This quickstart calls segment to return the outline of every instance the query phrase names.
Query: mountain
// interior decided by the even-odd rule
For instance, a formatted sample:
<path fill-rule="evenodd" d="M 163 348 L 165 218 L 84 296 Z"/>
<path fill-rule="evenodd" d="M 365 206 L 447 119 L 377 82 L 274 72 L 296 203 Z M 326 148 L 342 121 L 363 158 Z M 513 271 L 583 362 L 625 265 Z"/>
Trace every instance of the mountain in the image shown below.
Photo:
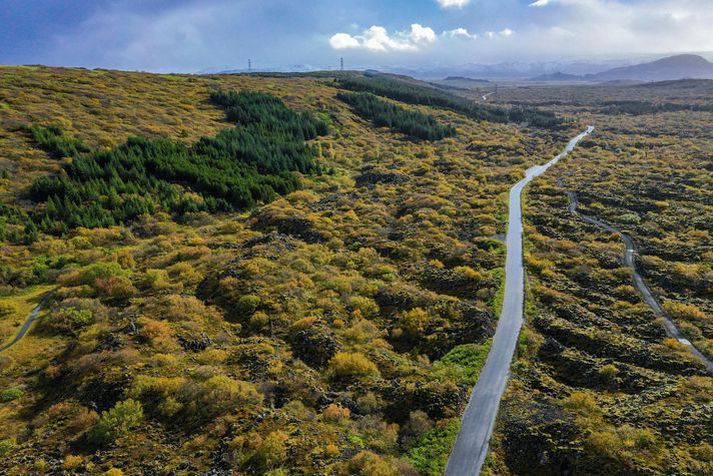
<path fill-rule="evenodd" d="M 458 76 L 450 76 L 446 78 L 442 81 L 449 81 L 453 82 L 458 81 L 480 84 L 489 83 L 491 82 L 489 80 L 473 78 Z"/>
<path fill-rule="evenodd" d="M 526 79 L 541 75 L 559 72 L 578 75 L 596 74 L 617 67 L 627 66 L 651 59 L 648 56 L 623 60 L 576 60 L 532 61 L 513 61 L 488 64 L 471 63 L 459 65 L 445 66 L 427 66 L 420 68 L 405 68 L 391 65 L 379 67 L 380 71 L 389 71 L 424 79 L 429 79 L 433 80 L 450 76 L 455 76 L 471 78 L 480 78 L 492 80 L 513 79 Z"/>
<path fill-rule="evenodd" d="M 484 79 L 479 79 L 461 76 L 449 76 L 444 79 L 436 81 L 434 83 L 444 87 L 460 88 L 467 89 L 481 87 L 486 86 L 492 83 L 488 80 Z"/>
<path fill-rule="evenodd" d="M 557 82 L 576 81 L 580 81 L 584 79 L 583 76 L 559 72 L 540 75 L 529 79 L 529 81 L 540 82 L 550 81 Z"/>
<path fill-rule="evenodd" d="M 630 80 L 653 81 L 663 81 L 689 78 L 702 79 L 713 79 L 713 63 L 698 55 L 685 54 L 668 57 L 651 62 L 630 66 L 616 68 L 592 75 L 586 75 L 585 79 L 597 81 Z"/>

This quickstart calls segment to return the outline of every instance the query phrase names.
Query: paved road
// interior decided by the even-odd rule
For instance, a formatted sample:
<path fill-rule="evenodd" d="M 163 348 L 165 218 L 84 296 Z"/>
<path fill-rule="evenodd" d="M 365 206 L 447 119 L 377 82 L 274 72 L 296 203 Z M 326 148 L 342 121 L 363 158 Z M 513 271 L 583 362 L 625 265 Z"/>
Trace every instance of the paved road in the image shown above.
<path fill-rule="evenodd" d="M 469 401 L 462 419 L 461 429 L 448 462 L 445 474 L 449 476 L 478 476 L 488 450 L 488 444 L 496 418 L 500 400 L 505 389 L 509 373 L 509 367 L 514 353 L 523 319 L 524 289 L 524 276 L 522 246 L 522 221 L 521 198 L 522 191 L 529 182 L 543 173 L 574 149 L 579 141 L 594 130 L 590 125 L 586 131 L 571 140 L 563 152 L 545 164 L 532 167 L 526 171 L 526 177 L 513 186 L 510 191 L 508 228 L 506 240 L 507 252 L 505 269 L 506 274 L 503 306 L 489 354 Z"/>
<path fill-rule="evenodd" d="M 31 311 L 26 320 L 18 332 L 13 339 L 13 340 L 0 347 L 0 353 L 10 348 L 19 342 L 25 335 L 38 315 L 45 301 L 49 296 L 51 294 L 46 294 L 40 301 L 38 305 Z"/>
<path fill-rule="evenodd" d="M 669 337 L 676 339 L 681 343 L 690 349 L 694 356 L 705 365 L 709 373 L 713 374 L 713 362 L 702 353 L 681 333 L 672 320 L 664 310 L 638 271 L 635 262 L 635 255 L 637 251 L 637 246 L 633 239 L 629 235 L 614 227 L 606 223 L 587 215 L 582 214 L 577 211 L 578 201 L 576 193 L 572 191 L 567 191 L 566 193 L 569 199 L 569 204 L 568 209 L 582 220 L 608 232 L 618 234 L 622 239 L 625 245 L 625 250 L 623 258 L 624 264 L 632 270 L 633 274 L 633 284 L 642 297 L 644 301 L 652 310 L 656 316 L 662 318 L 663 324 L 666 332 Z"/>

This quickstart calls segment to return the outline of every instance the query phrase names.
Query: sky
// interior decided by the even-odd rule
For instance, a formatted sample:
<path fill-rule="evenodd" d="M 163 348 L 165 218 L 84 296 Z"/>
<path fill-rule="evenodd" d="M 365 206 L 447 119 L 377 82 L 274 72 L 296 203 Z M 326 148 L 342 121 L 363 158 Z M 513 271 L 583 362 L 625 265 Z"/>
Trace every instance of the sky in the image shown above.
<path fill-rule="evenodd" d="M 163 72 L 190 72 L 246 68 L 249 57 L 255 69 L 289 69 L 300 65 L 315 69 L 336 69 L 342 56 L 348 69 L 385 66 L 415 67 L 584 58 L 612 59 L 632 55 L 713 51 L 713 0 L 0 0 L 0 64 L 39 64 Z"/>

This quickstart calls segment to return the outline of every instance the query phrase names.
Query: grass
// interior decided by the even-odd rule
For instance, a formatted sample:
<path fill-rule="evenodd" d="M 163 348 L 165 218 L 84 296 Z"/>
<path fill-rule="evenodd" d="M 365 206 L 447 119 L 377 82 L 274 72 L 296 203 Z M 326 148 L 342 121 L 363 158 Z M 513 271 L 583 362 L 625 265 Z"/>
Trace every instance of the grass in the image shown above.
<path fill-rule="evenodd" d="M 491 302 L 491 306 L 494 316 L 499 317 L 501 312 L 504 298 L 505 288 L 505 274 L 504 269 L 498 269 L 493 271 L 494 276 L 498 278 L 500 284 L 496 293 L 493 297 Z"/>
<path fill-rule="evenodd" d="M 460 429 L 460 418 L 454 418 L 428 431 L 417 439 L 408 452 L 408 459 L 422 475 L 434 476 L 443 474 L 451 450 Z M 482 344 L 467 344 L 458 346 L 454 348 L 438 361 L 434 363 L 436 375 L 444 374 L 460 384 L 474 386 L 490 351 L 491 339 Z"/>
<path fill-rule="evenodd" d="M 460 430 L 460 419 L 454 418 L 449 421 L 446 425 L 437 427 L 427 432 L 418 439 L 408 452 L 408 459 L 414 465 L 421 475 L 428 476 L 439 476 L 443 474 L 451 449 Z"/>

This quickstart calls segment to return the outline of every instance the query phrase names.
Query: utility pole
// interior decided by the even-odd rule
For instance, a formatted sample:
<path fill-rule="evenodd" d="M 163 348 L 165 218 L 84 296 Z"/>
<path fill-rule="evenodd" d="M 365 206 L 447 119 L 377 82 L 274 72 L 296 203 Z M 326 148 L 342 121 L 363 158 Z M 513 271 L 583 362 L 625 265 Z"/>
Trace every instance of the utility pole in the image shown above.
<path fill-rule="evenodd" d="M 343 71 L 344 71 L 344 59 L 342 56 L 340 59 L 340 70 Z"/>

